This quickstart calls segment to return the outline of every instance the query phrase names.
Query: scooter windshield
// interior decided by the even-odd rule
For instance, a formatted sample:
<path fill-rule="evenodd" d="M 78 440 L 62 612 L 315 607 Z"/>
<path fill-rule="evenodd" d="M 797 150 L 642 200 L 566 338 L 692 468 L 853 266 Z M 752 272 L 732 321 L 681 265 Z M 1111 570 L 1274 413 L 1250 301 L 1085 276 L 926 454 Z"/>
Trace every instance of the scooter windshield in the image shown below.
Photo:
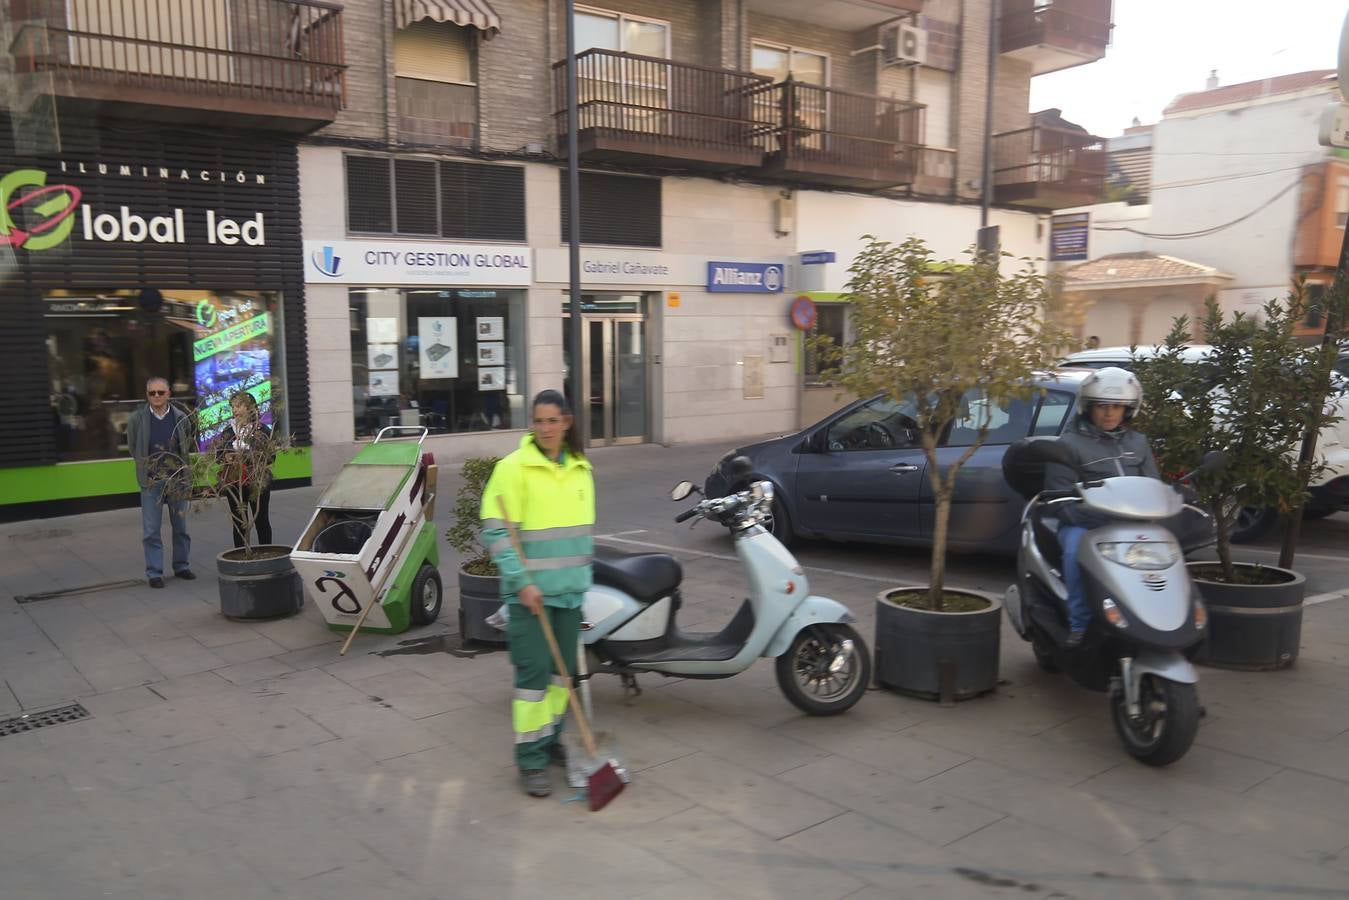
<path fill-rule="evenodd" d="M 1160 520 L 1176 515 L 1183 509 L 1183 500 L 1172 488 L 1159 480 L 1142 476 L 1120 476 L 1104 480 L 1099 486 L 1079 488 L 1085 507 L 1115 518 L 1135 520 Z"/>

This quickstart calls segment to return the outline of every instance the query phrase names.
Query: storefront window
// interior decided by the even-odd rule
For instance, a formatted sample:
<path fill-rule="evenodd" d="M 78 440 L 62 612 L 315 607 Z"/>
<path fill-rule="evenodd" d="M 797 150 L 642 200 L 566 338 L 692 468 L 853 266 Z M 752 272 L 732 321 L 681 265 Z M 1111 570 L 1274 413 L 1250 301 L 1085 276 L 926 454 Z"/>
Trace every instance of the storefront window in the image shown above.
<path fill-rule="evenodd" d="M 387 425 L 423 425 L 436 434 L 526 427 L 524 408 L 524 298 L 523 291 L 360 288 L 349 291 L 355 436 L 371 437 Z"/>
<path fill-rule="evenodd" d="M 280 294 L 265 292 L 163 291 L 148 289 L 97 293 L 51 292 L 44 297 L 52 415 L 59 460 L 68 461 L 109 458 L 126 455 L 126 423 L 131 413 L 145 400 L 145 381 L 154 375 L 168 378 L 174 403 L 199 411 L 200 443 L 204 449 L 228 423 L 228 398 L 244 389 L 258 398 L 264 421 L 273 426 L 284 411 L 272 409 L 273 378 L 284 371 Z"/>

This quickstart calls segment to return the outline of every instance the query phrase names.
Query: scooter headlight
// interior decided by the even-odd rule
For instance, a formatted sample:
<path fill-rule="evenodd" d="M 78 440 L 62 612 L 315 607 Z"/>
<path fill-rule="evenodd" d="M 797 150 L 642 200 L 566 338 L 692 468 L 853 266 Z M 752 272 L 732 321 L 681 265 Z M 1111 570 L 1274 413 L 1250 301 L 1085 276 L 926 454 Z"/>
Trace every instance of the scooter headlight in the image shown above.
<path fill-rule="evenodd" d="M 1142 570 L 1154 570 L 1167 569 L 1179 560 L 1178 548 L 1173 543 L 1162 541 L 1148 541 L 1146 542 L 1105 542 L 1097 544 L 1097 548 L 1105 558 L 1130 568 Z"/>

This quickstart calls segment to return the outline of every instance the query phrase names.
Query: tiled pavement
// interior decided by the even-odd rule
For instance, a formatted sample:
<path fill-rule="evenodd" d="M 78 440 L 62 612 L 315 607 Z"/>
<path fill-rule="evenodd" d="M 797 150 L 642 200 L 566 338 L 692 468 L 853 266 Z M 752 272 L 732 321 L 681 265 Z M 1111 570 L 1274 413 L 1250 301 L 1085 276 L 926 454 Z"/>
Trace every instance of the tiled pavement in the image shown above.
<path fill-rule="evenodd" d="M 509 754 L 509 664 L 503 653 L 379 655 L 427 633 L 360 639 L 346 659 L 311 607 L 289 620 L 245 625 L 220 618 L 208 552 L 196 555 L 199 578 L 16 605 L 13 595 L 138 577 L 138 513 L 128 510 L 0 527 L 0 717 L 79 699 L 92 718 L 0 739 L 0 894 L 5 900 L 111 898 L 603 898 L 937 898 L 1012 897 L 1244 898 L 1349 897 L 1349 599 L 1307 609 L 1301 660 L 1290 672 L 1251 674 L 1204 670 L 1200 691 L 1209 711 L 1193 752 L 1169 770 L 1151 770 L 1127 759 L 1113 735 L 1103 699 L 1036 670 L 1026 646 L 1006 632 L 998 692 L 950 709 L 877 691 L 840 719 L 798 715 L 778 694 L 769 662 L 723 683 L 644 680 L 645 694 L 627 701 L 612 681 L 596 684 L 596 705 L 636 775 L 629 790 L 595 815 L 561 791 L 548 801 L 529 801 L 516 790 Z M 741 576 L 732 563 L 703 556 L 687 570 L 685 611 L 693 622 L 727 616 Z M 812 589 L 851 601 L 869 636 L 875 582 L 813 571 Z M 279 536 L 299 531 L 317 491 L 278 492 L 273 503 Z M 226 535 L 222 512 L 192 520 L 198 548 L 222 546 Z M 453 591 L 442 622 L 453 622 Z"/>

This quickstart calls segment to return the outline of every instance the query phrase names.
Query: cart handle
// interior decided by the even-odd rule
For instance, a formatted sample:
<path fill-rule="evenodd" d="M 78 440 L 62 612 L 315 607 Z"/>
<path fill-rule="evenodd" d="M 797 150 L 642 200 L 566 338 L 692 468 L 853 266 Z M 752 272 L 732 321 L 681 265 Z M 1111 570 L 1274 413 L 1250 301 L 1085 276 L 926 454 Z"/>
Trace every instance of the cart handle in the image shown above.
<path fill-rule="evenodd" d="M 417 436 L 419 445 L 424 442 L 429 433 L 429 429 L 423 426 L 391 425 L 381 428 L 374 439 L 374 443 L 378 443 L 384 437 L 387 432 L 418 432 Z"/>

